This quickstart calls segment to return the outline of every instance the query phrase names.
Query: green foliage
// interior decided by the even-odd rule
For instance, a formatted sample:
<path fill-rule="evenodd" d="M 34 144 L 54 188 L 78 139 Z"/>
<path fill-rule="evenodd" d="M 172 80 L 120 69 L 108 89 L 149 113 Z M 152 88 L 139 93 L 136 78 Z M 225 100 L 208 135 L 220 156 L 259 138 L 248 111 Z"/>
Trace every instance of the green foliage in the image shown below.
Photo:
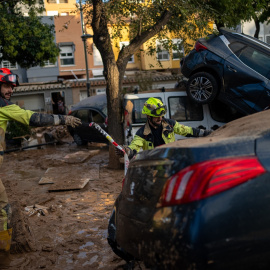
<path fill-rule="evenodd" d="M 6 132 L 6 139 L 10 140 L 14 138 L 14 137 L 18 137 L 28 135 L 30 136 L 31 132 L 31 128 L 28 126 L 16 121 L 10 121 L 8 124 Z"/>
<path fill-rule="evenodd" d="M 242 21 L 249 21 L 261 14 L 264 10 L 268 9 L 269 0 L 244 0 L 246 1 L 238 0 L 208 0 L 207 3 L 212 6 L 213 10 L 211 17 L 215 22 L 217 26 L 221 26 L 234 27 Z"/>
<path fill-rule="evenodd" d="M 7 60 L 14 64 L 17 62 L 21 67 L 26 68 L 39 65 L 44 67 L 44 61 L 56 62 L 59 50 L 54 40 L 54 25 L 43 24 L 41 21 L 41 17 L 38 17 L 39 13 L 43 11 L 43 1 L 27 0 L 24 1 L 14 0 L 12 1 L 0 1 L 0 48 L 1 55 L 0 60 Z M 29 16 L 23 16 L 23 10 L 27 11 Z M 38 5 L 34 5 L 37 1 Z"/>
<path fill-rule="evenodd" d="M 147 51 L 143 52 L 149 55 L 156 55 L 156 40 L 162 40 L 164 47 L 171 51 L 173 45 L 170 38 L 180 39 L 185 42 L 190 39 L 195 40 L 200 37 L 210 33 L 209 24 L 209 14 L 213 13 L 210 6 L 205 4 L 204 1 L 188 0 L 155 0 L 151 1 L 127 0 L 113 0 L 103 3 L 102 16 L 106 18 L 108 25 L 113 25 L 114 27 L 110 33 L 111 43 L 119 40 L 124 41 L 122 34 L 125 29 L 128 33 L 128 38 L 131 46 L 121 49 L 125 51 L 130 55 L 134 54 L 140 50 L 140 46 L 147 41 Z M 85 9 L 84 13 L 88 19 L 86 23 L 90 26 L 92 24 L 93 12 L 98 1 L 92 1 L 87 1 L 89 5 L 93 4 L 94 8 Z M 187 45 L 184 51 L 188 52 L 191 48 Z M 121 64 L 121 55 L 120 53 L 118 60 Z M 167 16 L 170 19 L 163 19 Z M 148 41 L 152 38 L 151 42 Z"/>

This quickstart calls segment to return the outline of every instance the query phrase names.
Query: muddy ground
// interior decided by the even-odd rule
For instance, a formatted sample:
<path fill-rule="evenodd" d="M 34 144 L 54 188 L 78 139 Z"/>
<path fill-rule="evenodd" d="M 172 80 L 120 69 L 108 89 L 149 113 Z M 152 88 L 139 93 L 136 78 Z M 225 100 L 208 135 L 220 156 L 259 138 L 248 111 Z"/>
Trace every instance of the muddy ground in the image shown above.
<path fill-rule="evenodd" d="M 42 146 L 42 149 L 31 149 L 5 154 L 0 176 L 6 188 L 11 203 L 19 206 L 21 212 L 13 213 L 17 215 L 22 215 L 28 225 L 21 229 L 22 232 L 31 233 L 33 241 L 29 243 L 30 247 L 37 250 L 29 252 L 17 250 L 18 253 L 11 254 L 7 264 L 0 269 L 25 269 L 29 270 L 44 269 L 56 270 L 83 269 L 127 269 L 126 263 L 114 254 L 107 243 L 107 232 L 108 220 L 115 200 L 121 189 L 124 170 L 112 170 L 108 168 L 108 145 L 90 144 L 84 147 L 78 147 L 70 137 L 65 139 L 63 145 Z M 39 182 L 48 168 L 57 167 L 55 174 L 56 179 L 61 176 L 61 171 L 69 169 L 73 175 L 80 175 L 91 172 L 90 168 L 99 167 L 98 177 L 93 177 L 81 190 L 59 191 L 49 192 L 50 185 L 40 185 Z M 66 155 L 80 151 L 89 151 L 99 149 L 99 153 L 81 163 L 73 164 L 62 161 Z M 25 210 L 36 204 L 45 207 L 45 211 L 34 213 Z M 146 269 L 142 263 L 136 264 L 134 269 Z"/>

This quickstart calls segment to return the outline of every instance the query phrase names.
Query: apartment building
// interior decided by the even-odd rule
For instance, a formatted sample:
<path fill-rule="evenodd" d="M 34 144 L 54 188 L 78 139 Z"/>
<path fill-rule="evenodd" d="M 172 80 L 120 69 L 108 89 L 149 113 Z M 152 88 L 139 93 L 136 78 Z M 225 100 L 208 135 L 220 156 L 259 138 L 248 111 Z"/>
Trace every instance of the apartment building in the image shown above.
<path fill-rule="evenodd" d="M 27 70 L 22 69 L 18 66 L 13 66 L 6 62 L 2 62 L 2 66 L 10 68 L 20 76 L 21 86 L 16 88 L 12 101 L 17 103 L 27 109 L 57 113 L 57 111 L 54 105 L 59 97 L 63 99 L 68 108 L 79 101 L 87 97 L 86 86 L 86 72 L 88 72 L 91 84 L 90 91 L 91 94 L 101 93 L 105 91 L 105 82 L 103 76 L 103 63 L 99 52 L 93 43 L 93 38 L 87 39 L 87 55 L 85 56 L 82 38 L 82 27 L 80 14 L 76 8 L 76 0 L 45 0 L 45 13 L 42 19 L 45 23 L 54 24 L 55 28 L 55 41 L 58 45 L 60 49 L 60 54 L 56 63 L 46 62 L 44 67 L 33 67 Z M 161 50 L 154 56 L 150 56 L 144 53 L 147 48 L 147 42 L 142 46 L 138 58 L 138 54 L 133 55 L 128 63 L 126 71 L 126 78 L 123 85 L 127 89 L 132 89 L 139 88 L 139 84 L 134 77 L 137 71 L 156 71 L 156 76 L 158 76 L 158 71 L 171 70 L 179 70 L 180 58 L 178 52 L 172 52 L 173 56 L 163 48 L 161 41 L 156 41 L 156 45 Z M 172 88 L 175 83 L 175 77 L 171 76 L 167 73 L 158 80 L 154 80 L 152 87 L 156 89 L 164 87 Z M 113 48 L 115 55 L 117 56 L 122 46 L 129 44 L 128 33 L 123 32 L 123 38 L 119 40 L 114 39 Z M 180 45 L 182 41 L 175 39 L 171 36 L 174 42 Z M 87 34 L 93 34 L 91 29 L 86 29 Z M 88 64 L 88 71 L 86 71 L 86 56 Z M 158 60 L 162 63 L 162 67 L 158 64 Z"/>
<path fill-rule="evenodd" d="M 46 16 L 64 16 L 68 15 L 75 14 L 76 10 L 77 10 L 76 5 L 76 0 L 44 0 L 44 5 Z"/>

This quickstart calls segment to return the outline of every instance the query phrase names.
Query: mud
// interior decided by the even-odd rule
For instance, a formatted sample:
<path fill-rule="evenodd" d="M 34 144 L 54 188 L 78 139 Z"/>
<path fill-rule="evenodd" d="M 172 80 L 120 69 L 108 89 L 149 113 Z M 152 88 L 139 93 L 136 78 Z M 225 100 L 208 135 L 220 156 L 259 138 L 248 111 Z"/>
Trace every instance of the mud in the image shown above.
<path fill-rule="evenodd" d="M 83 148 L 72 143 L 72 139 L 68 137 L 63 145 L 44 146 L 40 149 L 31 149 L 5 154 L 0 176 L 5 185 L 11 204 L 20 211 L 14 211 L 15 229 L 18 234 L 13 236 L 17 239 L 18 243 L 13 244 L 12 254 L 7 257 L 7 263 L 1 269 L 26 269 L 30 270 L 43 269 L 57 270 L 86 269 L 128 269 L 127 264 L 113 253 L 107 242 L 107 232 L 108 220 L 115 200 L 121 189 L 122 180 L 124 175 L 124 170 L 112 170 L 108 168 L 108 147 L 103 145 L 89 145 Z M 83 189 L 77 190 L 54 192 L 48 192 L 49 185 L 39 185 L 39 181 L 49 167 L 59 167 L 55 174 L 56 179 L 61 176 L 61 169 L 64 165 L 72 170 L 72 175 L 79 175 L 89 172 L 91 167 L 95 166 L 99 165 L 99 178 L 89 181 Z M 73 165 L 63 161 L 65 156 L 79 151 L 92 150 L 98 149 L 97 154 L 88 158 L 84 161 Z M 30 214 L 26 207 L 37 205 L 44 207 L 45 211 Z M 134 269 L 147 269 L 141 264 L 136 263 Z M 25 240 L 24 246 L 28 247 L 27 251 L 19 244 Z"/>

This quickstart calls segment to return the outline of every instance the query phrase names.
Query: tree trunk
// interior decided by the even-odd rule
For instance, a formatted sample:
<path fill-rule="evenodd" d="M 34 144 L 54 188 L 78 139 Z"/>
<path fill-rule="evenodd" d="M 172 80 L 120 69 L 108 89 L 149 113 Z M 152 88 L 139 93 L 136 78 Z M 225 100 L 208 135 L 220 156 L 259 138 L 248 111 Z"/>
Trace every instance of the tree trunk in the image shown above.
<path fill-rule="evenodd" d="M 256 29 L 255 32 L 254 37 L 258 39 L 259 37 L 260 27 L 260 23 L 257 17 L 252 18 L 254 19 Z"/>
<path fill-rule="evenodd" d="M 105 71 L 106 77 L 107 87 L 106 92 L 107 96 L 108 120 L 108 127 L 109 133 L 116 143 L 122 145 L 124 141 L 122 119 L 121 99 L 119 95 L 120 91 L 119 90 L 119 74 L 118 69 L 116 63 L 108 63 L 106 73 Z M 109 167 L 111 168 L 118 169 L 122 168 L 123 165 L 119 162 L 119 158 L 115 155 L 114 150 L 114 146 L 110 144 L 110 150 Z"/>
<path fill-rule="evenodd" d="M 116 63 L 112 47 L 109 33 L 107 20 L 105 14 L 103 2 L 102 0 L 93 0 L 93 17 L 91 25 L 93 29 L 94 35 L 94 42 L 101 54 L 104 68 L 104 74 L 106 81 L 107 108 L 108 112 L 108 132 L 110 136 L 114 139 L 116 143 L 123 144 L 123 134 L 121 114 L 121 102 L 119 94 L 119 72 Z M 114 146 L 110 145 L 109 160 L 109 167 L 111 168 L 118 169 L 122 167 L 122 165 L 119 160 L 114 151 Z"/>
<path fill-rule="evenodd" d="M 122 107 L 122 101 L 120 93 L 125 70 L 129 59 L 140 47 L 145 42 L 155 35 L 165 26 L 172 16 L 171 12 L 166 10 L 161 14 L 160 19 L 157 23 L 150 28 L 133 39 L 130 43 L 131 44 L 121 50 L 116 63 L 112 47 L 105 10 L 104 2 L 101 0 L 92 0 L 93 4 L 93 16 L 91 24 L 94 34 L 94 42 L 100 53 L 102 58 L 104 69 L 104 74 L 106 81 L 106 86 L 108 117 L 108 130 L 111 137 L 119 144 L 123 144 L 124 142 L 123 122 L 122 115 L 123 108 Z M 123 167 L 114 151 L 114 146 L 110 145 L 109 160 L 109 167 L 112 168 L 118 169 Z"/>

